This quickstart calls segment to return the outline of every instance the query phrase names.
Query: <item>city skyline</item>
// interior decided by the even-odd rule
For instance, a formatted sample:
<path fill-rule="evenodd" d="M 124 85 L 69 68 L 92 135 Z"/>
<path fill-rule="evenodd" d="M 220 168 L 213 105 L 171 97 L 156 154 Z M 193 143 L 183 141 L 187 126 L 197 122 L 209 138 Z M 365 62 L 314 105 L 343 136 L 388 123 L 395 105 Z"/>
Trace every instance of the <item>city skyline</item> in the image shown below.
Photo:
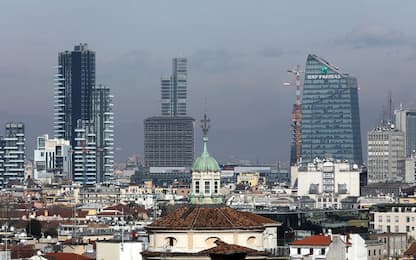
<path fill-rule="evenodd" d="M 56 65 L 56 53 L 80 42 L 86 42 L 97 54 L 97 78 L 114 91 L 118 122 L 115 131 L 115 144 L 118 148 L 117 161 L 123 160 L 133 153 L 143 154 L 143 118 L 159 113 L 159 77 L 168 70 L 170 58 L 180 56 L 187 57 L 190 73 L 188 94 L 190 117 L 199 118 L 206 109 L 216 125 L 212 135 L 211 149 L 222 163 L 236 158 L 262 162 L 288 161 L 290 144 L 290 112 L 295 99 L 294 90 L 283 87 L 282 83 L 293 78 L 285 72 L 299 64 L 304 67 L 307 54 L 314 53 L 332 61 L 357 77 L 360 87 L 361 132 L 363 147 L 366 147 L 365 133 L 377 124 L 381 115 L 381 106 L 389 89 L 393 91 L 393 99 L 407 107 L 415 106 L 411 74 L 416 51 L 410 10 L 413 3 L 399 5 L 381 1 L 375 5 L 368 3 L 358 6 L 331 2 L 318 6 L 313 3 L 268 2 L 258 5 L 240 1 L 238 10 L 229 11 L 234 3 L 222 3 L 225 7 L 219 11 L 215 6 L 181 2 L 171 6 L 172 12 L 161 11 L 162 2 L 130 4 L 129 8 L 107 4 L 94 20 L 87 8 L 94 8 L 96 1 L 82 7 L 45 1 L 41 6 L 28 3 L 24 9 L 20 3 L 2 3 L 0 22 L 14 25 L 12 30 L 3 27 L 4 47 L 0 51 L 1 85 L 4 92 L 0 101 L 1 123 L 13 120 L 25 122 L 28 152 L 34 149 L 37 136 L 52 131 L 52 67 Z M 157 34 L 166 37 L 176 33 L 178 41 L 163 42 Z M 72 12 L 77 12 L 80 19 L 71 24 L 63 18 L 71 17 Z M 310 17 L 314 11 L 328 13 L 323 17 Z M 306 26 L 297 28 L 290 26 L 297 19 Z M 29 20 L 38 29 L 28 30 Z M 52 19 L 60 22 L 59 26 L 49 22 Z M 347 15 L 356 18 L 347 22 Z M 202 151 L 198 143 L 195 152 Z M 84 22 L 89 26 L 81 27 Z"/>

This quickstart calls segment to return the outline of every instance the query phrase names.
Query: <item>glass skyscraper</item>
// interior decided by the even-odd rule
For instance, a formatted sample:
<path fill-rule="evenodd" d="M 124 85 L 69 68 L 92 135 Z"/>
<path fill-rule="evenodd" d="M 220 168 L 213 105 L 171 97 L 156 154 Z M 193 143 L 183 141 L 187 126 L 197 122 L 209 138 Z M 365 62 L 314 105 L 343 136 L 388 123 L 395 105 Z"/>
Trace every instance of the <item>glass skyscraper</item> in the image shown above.
<path fill-rule="evenodd" d="M 87 44 L 81 44 L 74 47 L 74 51 L 65 51 L 59 53 L 57 71 L 54 80 L 54 132 L 55 138 L 69 140 L 72 148 L 72 177 L 74 181 L 80 182 L 88 184 L 107 181 L 111 180 L 113 175 L 114 155 L 114 118 L 112 106 L 112 96 L 108 87 L 96 84 L 95 52 L 89 49 Z"/>
<path fill-rule="evenodd" d="M 162 116 L 185 116 L 187 113 L 187 58 L 174 58 L 172 64 L 172 75 L 168 77 L 161 77 L 161 112 Z"/>
<path fill-rule="evenodd" d="M 190 169 L 192 165 L 194 157 L 194 119 L 187 116 L 187 58 L 174 58 L 172 62 L 172 74 L 168 77 L 161 77 L 161 116 L 155 116 L 144 119 L 144 158 L 146 170 L 151 167 L 184 167 Z"/>
<path fill-rule="evenodd" d="M 81 44 L 74 47 L 74 51 L 66 51 L 59 53 L 58 62 L 58 72 L 55 76 L 54 111 L 54 132 L 55 138 L 69 140 L 73 147 L 75 143 L 75 130 L 78 120 L 91 120 L 93 116 L 93 89 L 95 86 L 96 73 L 95 72 L 95 52 L 88 49 L 88 44 Z"/>
<path fill-rule="evenodd" d="M 301 157 L 303 162 L 311 161 L 317 157 L 321 158 L 330 157 L 341 160 L 347 160 L 354 163 L 362 164 L 362 153 L 359 110 L 357 79 L 346 73 L 342 72 L 338 67 L 315 55 L 308 55 L 306 64 L 304 84 L 302 96 L 302 121 L 301 132 L 302 136 Z"/>
<path fill-rule="evenodd" d="M 410 157 L 411 155 L 416 153 L 416 110 L 414 109 L 407 109 L 399 108 L 401 109 L 395 111 L 395 124 L 397 129 L 405 134 L 405 143 L 406 157 Z"/>

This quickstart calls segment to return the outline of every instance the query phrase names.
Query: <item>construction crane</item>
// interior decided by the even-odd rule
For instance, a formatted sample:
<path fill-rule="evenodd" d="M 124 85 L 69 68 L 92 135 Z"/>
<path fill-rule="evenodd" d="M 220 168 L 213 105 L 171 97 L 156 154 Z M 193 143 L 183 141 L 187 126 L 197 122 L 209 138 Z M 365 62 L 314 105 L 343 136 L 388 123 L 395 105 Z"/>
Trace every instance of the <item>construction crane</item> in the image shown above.
<path fill-rule="evenodd" d="M 296 98 L 296 102 L 293 106 L 291 117 L 291 125 L 292 139 L 291 144 L 290 165 L 294 165 L 300 162 L 301 152 L 301 140 L 302 142 L 301 133 L 301 80 L 300 78 L 304 71 L 301 71 L 299 65 L 297 65 L 296 69 L 286 71 L 291 74 L 295 75 Z M 284 83 L 284 85 L 289 86 L 294 86 L 289 83 Z"/>

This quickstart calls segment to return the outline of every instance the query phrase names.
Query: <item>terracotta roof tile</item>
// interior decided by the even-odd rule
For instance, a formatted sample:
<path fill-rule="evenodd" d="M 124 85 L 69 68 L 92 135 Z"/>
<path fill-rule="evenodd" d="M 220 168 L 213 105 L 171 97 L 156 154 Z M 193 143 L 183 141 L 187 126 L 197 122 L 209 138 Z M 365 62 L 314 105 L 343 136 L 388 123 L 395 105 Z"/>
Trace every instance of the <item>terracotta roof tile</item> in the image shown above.
<path fill-rule="evenodd" d="M 225 229 L 234 228 L 238 229 L 257 228 L 263 228 L 266 224 L 278 225 L 278 223 L 270 219 L 248 212 L 238 211 L 229 207 L 223 206 L 210 206 L 206 205 L 196 206 L 186 206 L 177 209 L 165 216 L 155 221 L 146 228 L 151 229 Z"/>
<path fill-rule="evenodd" d="M 412 257 L 416 256 L 416 242 L 413 242 L 408 249 L 404 252 L 404 256 L 408 256 Z"/>
<path fill-rule="evenodd" d="M 229 244 L 221 240 L 216 240 L 218 241 L 215 241 L 216 246 L 213 247 L 199 252 L 199 253 L 204 254 L 226 254 L 245 253 L 251 255 L 267 255 L 267 253 L 238 245 L 234 244 Z"/>
<path fill-rule="evenodd" d="M 73 253 L 49 253 L 45 255 L 47 256 L 51 256 L 55 258 L 57 260 L 75 260 L 73 259 L 82 260 L 92 260 L 92 258 L 87 257 Z"/>
<path fill-rule="evenodd" d="M 320 235 L 315 235 L 313 236 L 307 237 L 303 239 L 294 241 L 295 242 L 290 243 L 290 245 L 310 246 L 326 246 L 330 245 L 332 241 L 330 236 Z"/>

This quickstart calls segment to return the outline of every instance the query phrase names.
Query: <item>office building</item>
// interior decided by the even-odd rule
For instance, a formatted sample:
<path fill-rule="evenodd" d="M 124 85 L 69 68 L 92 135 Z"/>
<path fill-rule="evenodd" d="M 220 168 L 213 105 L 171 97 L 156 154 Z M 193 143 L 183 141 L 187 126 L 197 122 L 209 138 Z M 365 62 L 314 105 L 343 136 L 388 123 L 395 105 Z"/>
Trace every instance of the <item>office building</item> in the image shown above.
<path fill-rule="evenodd" d="M 94 124 L 87 120 L 78 120 L 74 138 L 75 142 L 73 149 L 73 181 L 78 182 L 84 184 L 93 184 L 97 182 L 97 178 L 96 149 L 96 130 Z"/>
<path fill-rule="evenodd" d="M 93 111 L 93 89 L 95 85 L 95 52 L 88 49 L 88 44 L 81 44 L 74 47 L 74 51 L 66 51 L 59 53 L 57 71 L 54 80 L 54 132 L 55 138 L 69 140 L 72 146 L 75 144 L 75 130 L 78 120 L 91 120 Z"/>
<path fill-rule="evenodd" d="M 404 182 L 407 183 L 415 183 L 416 181 L 416 156 L 414 155 L 409 156 L 411 157 L 406 157 L 405 162 L 405 175 Z"/>
<path fill-rule="evenodd" d="M 185 116 L 187 113 L 187 58 L 174 58 L 173 61 L 172 71 L 172 75 L 165 77 L 161 77 L 161 112 L 162 116 Z"/>
<path fill-rule="evenodd" d="M 95 52 L 88 49 L 87 44 L 81 44 L 74 47 L 74 51 L 67 51 L 59 53 L 57 72 L 54 79 L 55 83 L 54 106 L 54 132 L 55 138 L 69 140 L 74 150 L 73 157 L 72 177 L 76 181 L 85 183 L 100 182 L 111 180 L 113 175 L 114 167 L 114 120 L 112 98 L 113 98 L 108 87 L 101 85 L 96 86 L 95 56 Z M 95 161 L 96 165 L 92 167 L 92 152 L 88 153 L 89 161 L 85 164 L 81 151 L 85 145 L 94 150 Z M 93 179 L 92 172 L 93 168 L 96 172 L 95 176 Z M 87 180 L 82 180 L 82 176 L 86 176 Z M 76 152 L 78 148 L 78 155 Z"/>
<path fill-rule="evenodd" d="M 398 130 L 403 132 L 405 135 L 405 146 L 406 154 L 405 152 L 406 157 L 411 157 L 412 153 L 416 153 L 416 110 L 407 109 L 399 108 L 401 109 L 395 111 L 395 126 Z"/>
<path fill-rule="evenodd" d="M 360 129 L 360 124 L 357 79 L 346 73 L 341 71 L 338 67 L 315 55 L 308 55 L 306 64 L 304 84 L 302 96 L 302 120 L 301 131 L 302 135 L 301 156 L 303 162 L 311 162 L 315 157 L 322 158 L 329 157 L 339 160 L 347 160 L 354 163 L 362 164 L 362 153 Z"/>
<path fill-rule="evenodd" d="M 368 183 L 404 181 L 405 177 L 405 140 L 404 133 L 396 129 L 392 127 L 378 127 L 368 133 L 368 163 L 367 167 L 368 175 Z"/>
<path fill-rule="evenodd" d="M 37 137 L 37 147 L 34 152 L 34 178 L 43 181 L 50 183 L 52 180 L 57 178 L 72 179 L 72 152 L 71 147 L 68 140 L 60 139 L 49 139 L 48 134 Z"/>
<path fill-rule="evenodd" d="M 94 89 L 93 92 L 94 101 L 93 99 L 94 121 L 96 136 L 96 148 L 97 178 L 97 182 L 101 182 L 111 180 L 113 176 L 114 166 L 114 119 L 112 99 L 113 97 L 110 92 L 110 88 L 100 85 Z"/>
<path fill-rule="evenodd" d="M 186 116 L 187 112 L 187 58 L 173 58 L 172 75 L 161 78 L 161 116 L 150 117 L 144 120 L 145 143 L 144 146 L 144 159 L 147 172 L 150 173 L 150 168 L 156 169 L 160 172 L 174 172 L 176 167 L 185 168 L 185 170 L 178 171 L 178 177 L 188 174 L 193 162 L 194 154 L 194 119 L 190 117 Z M 163 179 L 171 179 L 175 175 L 169 176 L 165 175 Z"/>
<path fill-rule="evenodd" d="M 25 128 L 23 123 L 19 122 L 10 122 L 5 124 L 5 133 L 4 137 L 0 138 L 1 150 L 0 157 L 1 155 L 0 164 L 3 166 L 0 172 L 1 174 L 1 182 L 2 186 L 6 186 L 14 182 L 20 182 L 24 180 L 25 176 Z"/>
<path fill-rule="evenodd" d="M 185 167 L 190 168 L 192 165 L 194 157 L 194 119 L 186 116 L 176 117 L 156 116 L 158 117 L 151 117 L 144 120 L 145 135 L 144 154 L 145 164 L 146 168 L 153 167 Z"/>

